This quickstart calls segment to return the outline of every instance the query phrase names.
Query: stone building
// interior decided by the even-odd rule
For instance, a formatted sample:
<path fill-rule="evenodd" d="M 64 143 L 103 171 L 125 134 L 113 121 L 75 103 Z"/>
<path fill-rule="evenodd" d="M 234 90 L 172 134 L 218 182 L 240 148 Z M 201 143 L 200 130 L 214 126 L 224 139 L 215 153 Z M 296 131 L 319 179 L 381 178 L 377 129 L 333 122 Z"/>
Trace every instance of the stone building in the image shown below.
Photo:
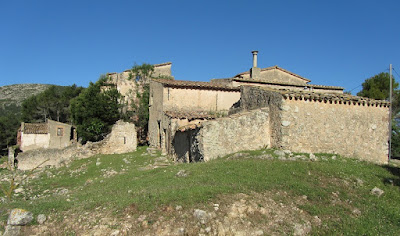
<path fill-rule="evenodd" d="M 64 148 L 70 145 L 74 142 L 76 142 L 76 137 L 77 139 L 75 128 L 71 125 L 51 120 L 48 119 L 45 123 L 26 123 L 22 122 L 19 130 L 17 139 L 20 150 L 25 151 L 43 148 L 60 149 Z"/>
<path fill-rule="evenodd" d="M 107 74 L 110 83 L 116 85 L 116 89 L 120 92 L 123 97 L 124 95 L 124 102 L 130 107 L 131 104 L 136 98 L 137 91 L 141 89 L 141 81 L 137 81 L 132 74 L 131 70 L 126 70 L 118 74 L 115 72 Z M 154 71 L 151 76 L 155 78 L 162 77 L 167 77 L 173 79 L 171 71 L 172 62 L 165 62 L 167 63 L 154 64 Z"/>
<path fill-rule="evenodd" d="M 257 51 L 253 51 L 253 66 L 250 70 L 225 79 L 214 79 L 209 82 L 202 82 L 167 80 L 152 80 L 150 84 L 150 104 L 149 137 L 151 146 L 158 148 L 177 161 L 189 162 L 209 160 L 242 150 L 257 149 L 264 147 L 279 148 L 300 152 L 317 152 L 336 153 L 381 163 L 386 161 L 388 150 L 388 131 L 389 113 L 388 102 L 378 101 L 343 94 L 343 87 L 316 85 L 310 84 L 311 81 L 277 66 L 262 69 L 257 67 Z"/>

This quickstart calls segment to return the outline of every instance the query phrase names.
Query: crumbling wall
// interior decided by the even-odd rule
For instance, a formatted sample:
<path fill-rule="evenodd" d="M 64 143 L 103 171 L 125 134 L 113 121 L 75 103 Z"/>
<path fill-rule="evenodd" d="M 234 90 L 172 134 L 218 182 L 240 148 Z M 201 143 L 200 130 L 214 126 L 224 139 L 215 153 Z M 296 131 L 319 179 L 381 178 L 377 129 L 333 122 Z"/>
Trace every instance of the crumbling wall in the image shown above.
<path fill-rule="evenodd" d="M 388 137 L 389 111 L 388 107 L 380 105 L 371 105 L 348 101 L 346 102 L 341 102 L 329 100 L 295 99 L 286 98 L 282 105 L 282 120 L 281 124 L 282 132 L 282 147 L 297 152 L 310 152 L 337 153 L 345 156 L 358 158 L 364 160 L 381 163 L 386 163 L 388 155 Z"/>
<path fill-rule="evenodd" d="M 239 103 L 238 108 L 234 108 L 230 111 L 231 115 L 237 112 L 251 110 L 261 108 L 268 108 L 269 112 L 270 120 L 269 118 L 270 126 L 269 134 L 271 137 L 271 147 L 277 148 L 281 147 L 281 117 L 281 109 L 283 98 L 281 94 L 267 88 L 263 88 L 251 86 L 241 86 L 241 95 Z"/>
<path fill-rule="evenodd" d="M 46 161 L 42 166 L 59 166 L 64 163 L 76 159 L 87 158 L 94 155 L 101 154 L 116 154 L 136 151 L 137 145 L 137 137 L 135 125 L 131 123 L 119 121 L 113 126 L 111 133 L 102 141 L 92 143 L 90 142 L 84 145 L 77 144 L 61 149 L 40 149 L 23 152 L 18 154 L 17 158 L 18 162 L 18 169 L 23 170 L 29 170 L 34 168 L 43 162 Z"/>
<path fill-rule="evenodd" d="M 247 112 L 247 111 L 235 114 L 228 117 L 221 118 L 214 120 L 203 122 L 198 132 L 193 132 L 194 137 L 190 147 L 191 152 L 195 155 L 197 159 L 207 161 L 232 153 L 243 150 L 254 150 L 270 146 L 271 142 L 270 137 L 269 108 L 263 108 Z"/>

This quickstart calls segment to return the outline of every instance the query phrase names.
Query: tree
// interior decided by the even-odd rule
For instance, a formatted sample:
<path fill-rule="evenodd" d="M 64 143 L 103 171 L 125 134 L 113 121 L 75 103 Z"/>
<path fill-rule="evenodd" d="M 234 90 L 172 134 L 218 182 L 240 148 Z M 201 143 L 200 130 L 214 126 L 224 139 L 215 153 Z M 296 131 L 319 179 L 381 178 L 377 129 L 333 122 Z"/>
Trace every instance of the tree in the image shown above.
<path fill-rule="evenodd" d="M 107 84 L 107 76 L 101 76 L 99 80 L 95 83 L 91 82 L 88 88 L 83 91 L 80 95 L 71 101 L 71 113 L 73 122 L 77 127 L 78 136 L 82 139 L 82 143 L 85 143 L 89 141 L 98 141 L 103 139 L 111 130 L 111 126 L 122 117 L 121 104 L 118 102 L 123 98 L 113 84 Z"/>
<path fill-rule="evenodd" d="M 356 95 L 374 99 L 383 100 L 389 100 L 390 92 L 390 77 L 389 73 L 381 73 L 370 78 L 365 80 L 365 81 L 362 85 L 362 90 Z M 400 104 L 400 90 L 398 90 L 399 84 L 392 78 L 393 91 L 392 98 L 392 121 L 393 119 L 392 126 L 392 143 L 391 150 L 392 156 L 396 156 L 396 157 L 400 156 L 400 129 L 398 126 L 398 122 L 396 122 L 396 118 L 399 118 Z"/>
<path fill-rule="evenodd" d="M 70 116 L 69 108 L 71 99 L 79 95 L 83 89 L 82 87 L 78 87 L 74 84 L 75 85 L 63 87 L 59 86 L 52 86 L 47 89 L 41 93 L 36 95 L 32 96 L 24 101 L 22 105 L 22 118 L 24 122 L 45 122 L 47 118 L 61 122 L 67 122 L 71 121 Z"/>
<path fill-rule="evenodd" d="M 11 111 L 4 110 L 3 112 L 2 110 L 2 114 L 0 117 L 0 155 L 6 155 L 8 151 L 8 147 L 16 144 L 17 131 L 19 126 L 20 126 L 20 116 L 17 114 Z"/>

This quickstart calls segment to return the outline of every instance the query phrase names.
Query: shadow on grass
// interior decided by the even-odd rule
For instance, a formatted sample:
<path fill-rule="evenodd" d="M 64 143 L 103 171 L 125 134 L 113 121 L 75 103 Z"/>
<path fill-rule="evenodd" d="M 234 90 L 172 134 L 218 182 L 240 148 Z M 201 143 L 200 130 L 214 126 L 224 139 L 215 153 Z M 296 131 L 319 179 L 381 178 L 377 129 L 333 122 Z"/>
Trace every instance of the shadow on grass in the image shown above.
<path fill-rule="evenodd" d="M 400 167 L 390 166 L 387 165 L 383 167 L 393 175 L 396 177 L 394 178 L 383 178 L 383 181 L 385 185 L 392 185 L 400 187 Z"/>

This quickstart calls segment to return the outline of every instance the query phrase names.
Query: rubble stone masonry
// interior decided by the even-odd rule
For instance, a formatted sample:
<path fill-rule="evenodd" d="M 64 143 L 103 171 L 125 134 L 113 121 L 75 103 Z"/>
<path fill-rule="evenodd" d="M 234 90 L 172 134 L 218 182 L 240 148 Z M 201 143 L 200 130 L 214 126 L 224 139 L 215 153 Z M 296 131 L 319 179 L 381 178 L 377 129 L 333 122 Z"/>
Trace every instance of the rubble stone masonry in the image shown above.
<path fill-rule="evenodd" d="M 285 99 L 282 105 L 281 125 L 282 133 L 282 148 L 298 152 L 309 152 L 337 153 L 344 156 L 353 157 L 369 161 L 381 163 L 386 163 L 388 156 L 388 133 L 389 111 L 388 107 L 377 105 L 353 104 L 352 102 L 342 103 L 337 103 L 330 101 L 322 101 Z"/>

